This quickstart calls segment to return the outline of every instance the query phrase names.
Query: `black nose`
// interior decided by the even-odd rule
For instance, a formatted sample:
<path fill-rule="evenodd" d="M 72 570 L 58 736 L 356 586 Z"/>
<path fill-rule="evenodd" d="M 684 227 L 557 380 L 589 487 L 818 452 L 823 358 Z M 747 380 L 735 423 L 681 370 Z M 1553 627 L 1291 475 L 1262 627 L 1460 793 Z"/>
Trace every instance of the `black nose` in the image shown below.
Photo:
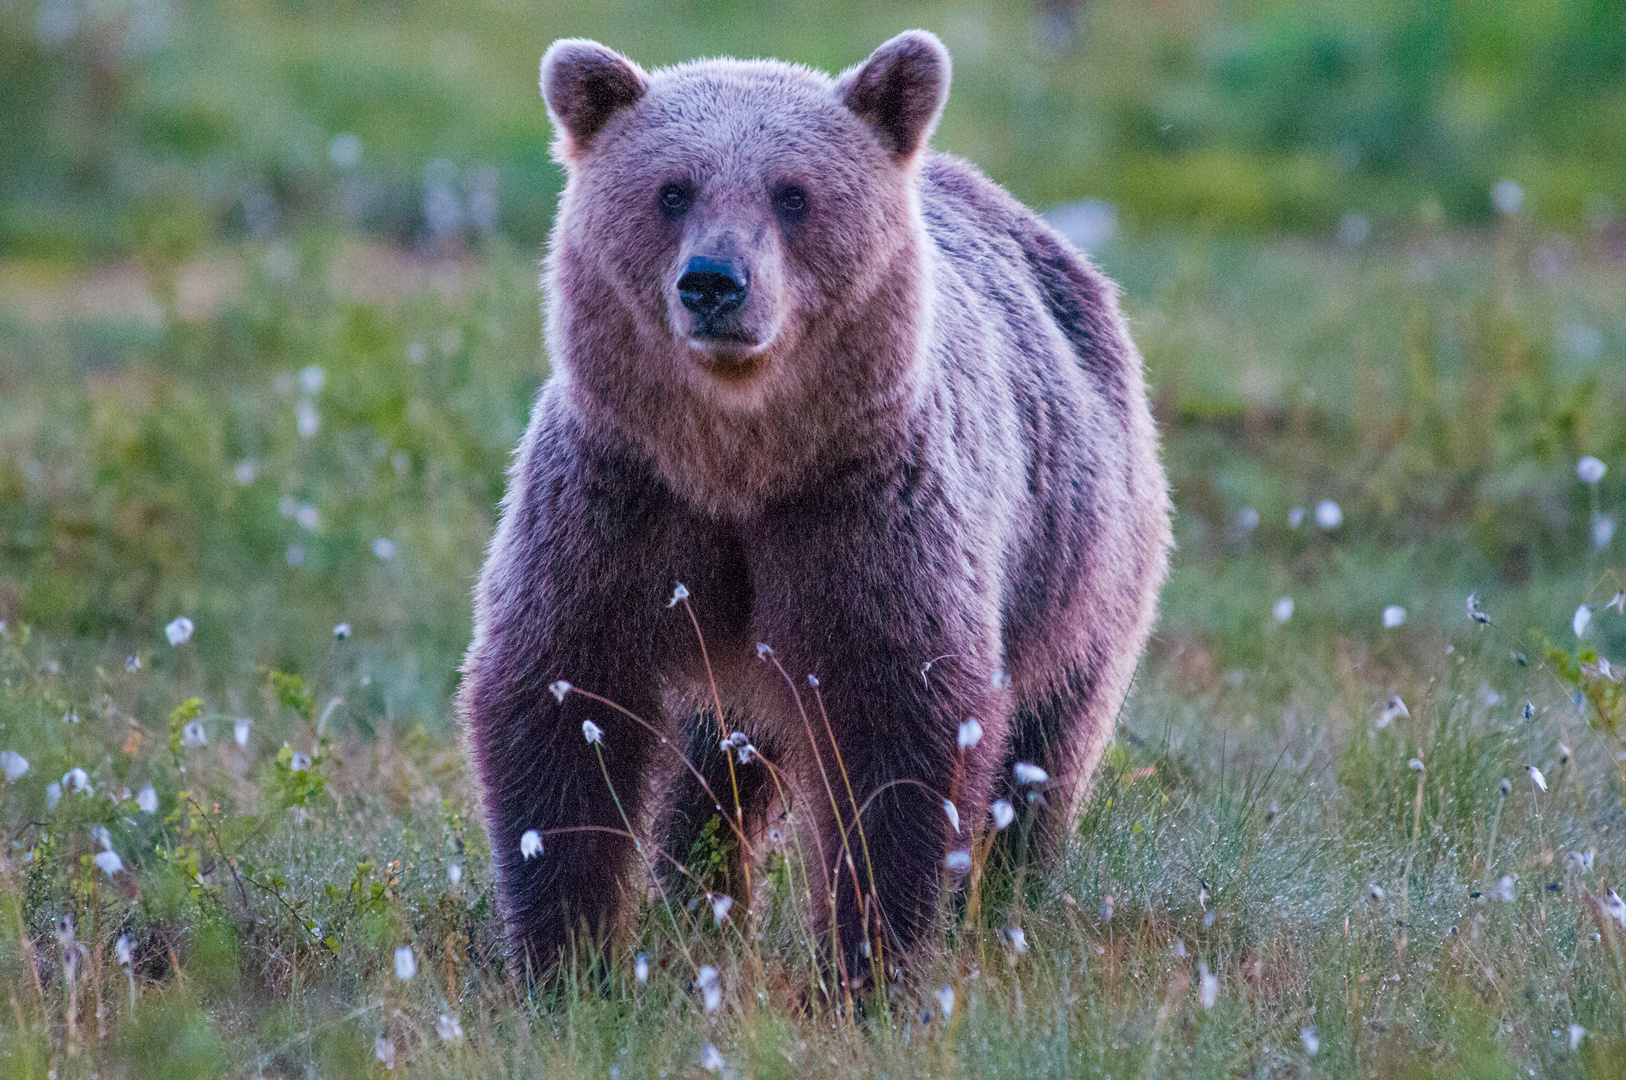
<path fill-rule="evenodd" d="M 748 282 L 742 269 L 731 261 L 698 256 L 691 258 L 677 284 L 681 301 L 686 308 L 704 318 L 711 318 L 740 306 L 747 296 Z"/>

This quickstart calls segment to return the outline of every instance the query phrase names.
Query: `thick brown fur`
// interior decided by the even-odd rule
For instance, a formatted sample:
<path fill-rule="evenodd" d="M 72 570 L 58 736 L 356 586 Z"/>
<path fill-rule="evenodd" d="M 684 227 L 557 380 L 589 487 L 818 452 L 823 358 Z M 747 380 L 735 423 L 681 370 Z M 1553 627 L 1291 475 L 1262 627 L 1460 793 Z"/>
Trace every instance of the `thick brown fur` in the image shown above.
<path fill-rule="evenodd" d="M 652 845 L 637 853 L 623 820 L 678 859 L 737 781 L 754 841 L 769 810 L 788 814 L 836 909 L 812 905 L 817 932 L 840 931 L 835 958 L 856 975 L 860 950 L 907 948 L 929 930 L 946 884 L 945 855 L 987 828 L 990 801 L 1018 797 L 1012 764 L 1033 762 L 1051 777 L 1034 809 L 1038 851 L 1057 850 L 1110 735 L 1150 628 L 1170 546 L 1169 504 L 1139 358 L 1117 307 L 1115 287 L 1041 220 L 965 162 L 926 150 L 949 85 L 949 56 L 931 34 L 909 32 L 838 78 L 774 61 L 705 60 L 650 73 L 591 41 L 556 42 L 543 62 L 543 83 L 567 176 L 546 268 L 547 337 L 553 368 L 514 463 L 500 523 L 480 582 L 460 704 L 484 797 L 502 908 L 517 957 L 535 974 L 552 967 L 581 931 L 601 941 L 624 922 Z M 724 261 L 750 283 L 743 304 L 707 322 L 677 284 L 697 257 Z M 781 772 L 776 785 L 761 760 L 726 769 L 693 607 L 726 715 Z M 550 694 L 556 679 L 615 702 L 665 734 L 665 740 L 581 693 Z M 582 729 L 588 719 L 603 729 L 602 755 L 619 807 Z M 693 743 L 716 803 L 676 756 Z M 982 741 L 962 752 L 956 735 L 967 717 L 981 722 Z M 544 834 L 543 854 L 522 859 L 519 838 L 529 828 Z M 941 803 L 952 795 L 964 830 L 956 836 Z M 847 869 L 839 815 L 856 861 Z M 680 581 L 690 602 L 667 604 Z"/>

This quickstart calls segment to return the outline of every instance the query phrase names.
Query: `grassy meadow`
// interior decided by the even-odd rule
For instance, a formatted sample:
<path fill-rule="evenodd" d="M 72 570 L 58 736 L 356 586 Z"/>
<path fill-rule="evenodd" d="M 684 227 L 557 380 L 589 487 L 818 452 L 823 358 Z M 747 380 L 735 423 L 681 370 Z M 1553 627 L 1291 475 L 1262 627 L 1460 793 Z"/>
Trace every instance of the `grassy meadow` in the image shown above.
<path fill-rule="evenodd" d="M 1145 1077 L 1614 1077 L 1626 1069 L 1626 694 L 1626 462 L 1626 18 L 1618 7 L 1090 5 L 1072 26 L 1022 5 L 607 4 L 590 9 L 0 4 L 0 1002 L 0 1077 Z M 1177 552 L 1158 627 L 1078 832 L 1054 867 L 1011 866 L 982 854 L 930 954 L 871 1001 L 820 1003 L 794 853 L 770 854 L 752 912 L 651 892 L 631 943 L 547 995 L 517 994 L 496 913 L 486 843 L 450 706 L 479 569 L 510 454 L 545 375 L 537 268 L 558 187 L 535 62 L 557 35 L 595 36 L 650 65 L 716 53 L 777 55 L 836 70 L 916 24 L 938 31 L 955 55 L 955 89 L 937 139 L 1040 208 L 1088 203 L 1090 252 L 1116 281 L 1147 363 L 1177 508 Z"/>

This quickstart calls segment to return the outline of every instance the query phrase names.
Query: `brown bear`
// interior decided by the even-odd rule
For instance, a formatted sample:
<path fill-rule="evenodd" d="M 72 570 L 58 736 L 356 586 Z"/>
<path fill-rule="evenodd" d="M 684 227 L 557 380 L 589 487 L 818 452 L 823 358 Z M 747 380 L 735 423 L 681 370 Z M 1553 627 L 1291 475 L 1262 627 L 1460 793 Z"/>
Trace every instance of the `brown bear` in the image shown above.
<path fill-rule="evenodd" d="M 1115 286 L 1037 216 L 966 162 L 926 149 L 949 91 L 950 56 L 932 34 L 902 33 L 839 77 L 776 61 L 704 60 L 650 72 L 594 41 L 558 40 L 542 60 L 541 83 L 566 176 L 544 276 L 551 369 L 512 467 L 499 525 L 479 582 L 459 704 L 482 788 L 503 917 L 519 964 L 537 975 L 554 967 L 580 935 L 602 942 L 636 906 L 652 863 L 667 880 L 715 814 L 739 841 L 735 917 L 749 918 L 751 853 L 773 822 L 788 821 L 812 867 L 814 930 L 856 985 L 883 953 L 921 940 L 966 864 L 970 838 L 1010 819 L 998 798 L 1014 801 L 1039 851 L 1056 851 L 1108 739 L 1148 634 L 1170 547 L 1170 506 L 1139 358 L 1117 307 Z"/>

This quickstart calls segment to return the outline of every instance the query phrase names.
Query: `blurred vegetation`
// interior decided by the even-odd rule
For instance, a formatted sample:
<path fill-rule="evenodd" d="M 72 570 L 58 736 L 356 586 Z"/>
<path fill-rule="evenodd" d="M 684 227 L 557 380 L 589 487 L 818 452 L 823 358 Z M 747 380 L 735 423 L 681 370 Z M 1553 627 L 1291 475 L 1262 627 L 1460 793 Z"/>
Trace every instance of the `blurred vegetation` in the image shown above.
<path fill-rule="evenodd" d="M 0 1075 L 365 1075 L 391 1056 L 421 1075 L 692 1075 L 709 1040 L 739 1075 L 1508 1075 L 1616 1075 L 1626 1068 L 1626 929 L 1599 903 L 1626 884 L 1618 731 L 1626 616 L 1605 605 L 1626 583 L 1626 129 L 1626 18 L 1620 5 L 1088 5 L 1071 27 L 1020 5 L 606 4 L 587 9 L 63 4 L 0 6 L 0 745 L 30 766 L 0 786 L 0 970 L 14 993 L 0 1035 Z M 1051 877 L 1019 881 L 991 866 L 978 911 L 892 1004 L 845 1019 L 790 1007 L 808 977 L 793 876 L 781 859 L 768 876 L 762 937 L 655 904 L 638 930 L 656 973 L 641 985 L 621 957 L 609 982 L 526 1003 L 509 988 L 477 813 L 449 715 L 470 600 L 512 449 L 545 374 L 536 269 L 560 181 L 535 83 L 538 54 L 560 34 L 596 36 L 651 66 L 715 53 L 774 54 L 836 71 L 915 24 L 938 31 L 955 54 L 956 84 L 936 145 L 966 155 L 1032 205 L 1082 212 L 1091 253 L 1116 280 L 1147 363 L 1177 505 L 1178 550 L 1160 627 L 1078 841 Z M 699 962 L 721 970 L 727 1006 L 706 1014 L 691 987 Z M 1198 960 L 1222 976 L 1215 1005 L 1204 1007 Z M 417 974 L 399 980 L 391 957 L 412 946 Z M 935 997 L 942 983 L 958 988 L 952 1026 Z M 183 615 L 196 631 L 172 646 L 165 627 Z M 1577 476 L 1583 454 L 1607 467 L 1596 483 Z M 1031 953 L 1010 948 L 1009 925 L 1025 925 Z M 1396 693 L 1410 715 L 1378 723 Z M 1492 623 L 1464 618 L 1473 591 Z"/>

